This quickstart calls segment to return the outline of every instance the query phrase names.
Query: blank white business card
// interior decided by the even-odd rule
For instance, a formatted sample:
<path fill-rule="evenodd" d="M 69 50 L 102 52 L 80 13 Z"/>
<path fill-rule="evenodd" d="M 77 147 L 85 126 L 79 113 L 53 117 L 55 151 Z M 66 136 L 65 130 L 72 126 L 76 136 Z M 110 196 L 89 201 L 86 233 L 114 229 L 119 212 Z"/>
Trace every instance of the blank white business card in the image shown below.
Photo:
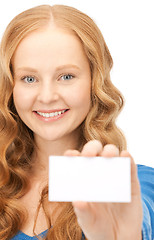
<path fill-rule="evenodd" d="M 131 202 L 131 172 L 130 159 L 128 158 L 117 157 L 113 158 L 95 157 L 86 157 L 55 156 L 49 156 L 49 201 L 64 202 L 80 201 L 97 202 Z"/>

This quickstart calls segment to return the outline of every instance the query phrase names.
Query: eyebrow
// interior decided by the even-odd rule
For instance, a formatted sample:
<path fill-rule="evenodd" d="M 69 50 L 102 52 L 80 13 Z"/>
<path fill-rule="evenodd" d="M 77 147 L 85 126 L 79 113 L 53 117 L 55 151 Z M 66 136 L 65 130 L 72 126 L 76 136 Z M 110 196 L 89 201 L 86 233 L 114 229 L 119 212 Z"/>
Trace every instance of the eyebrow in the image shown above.
<path fill-rule="evenodd" d="M 74 68 L 78 70 L 80 70 L 80 68 L 76 65 L 70 64 L 66 64 L 68 65 L 62 65 L 56 68 L 56 71 L 59 71 L 66 68 Z M 36 73 L 38 72 L 37 69 L 29 67 L 21 67 L 17 68 L 17 70 L 15 72 L 22 70 L 23 71 L 30 71 Z"/>

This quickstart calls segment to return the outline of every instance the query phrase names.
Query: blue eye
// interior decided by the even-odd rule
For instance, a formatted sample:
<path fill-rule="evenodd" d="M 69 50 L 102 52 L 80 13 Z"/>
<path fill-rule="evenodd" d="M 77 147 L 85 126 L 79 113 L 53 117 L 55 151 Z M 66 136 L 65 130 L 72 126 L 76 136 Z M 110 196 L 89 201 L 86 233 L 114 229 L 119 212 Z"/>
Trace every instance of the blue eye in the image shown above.
<path fill-rule="evenodd" d="M 65 74 L 67 75 L 63 75 L 61 78 L 64 80 L 71 80 L 74 76 L 70 74 Z"/>
<path fill-rule="evenodd" d="M 32 83 L 36 81 L 36 79 L 34 77 L 30 76 L 26 76 L 21 79 L 28 83 Z"/>

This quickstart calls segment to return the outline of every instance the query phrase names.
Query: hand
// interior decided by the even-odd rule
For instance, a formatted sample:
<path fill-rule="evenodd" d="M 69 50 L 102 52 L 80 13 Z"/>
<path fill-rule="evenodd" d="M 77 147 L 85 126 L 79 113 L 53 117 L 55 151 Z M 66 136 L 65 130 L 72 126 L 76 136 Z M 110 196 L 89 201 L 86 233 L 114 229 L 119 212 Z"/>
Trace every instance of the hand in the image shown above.
<path fill-rule="evenodd" d="M 89 142 L 84 146 L 82 151 L 80 152 L 76 150 L 70 150 L 66 151 L 64 155 L 75 156 L 88 156 L 119 157 L 130 157 L 131 159 L 131 203 L 102 203 L 80 202 L 73 202 L 74 210 L 76 214 L 78 222 L 85 235 L 88 240 L 141 240 L 142 238 L 141 234 L 142 220 L 142 209 L 140 189 L 139 181 L 138 180 L 136 166 L 133 159 L 130 154 L 126 151 L 119 152 L 118 148 L 112 144 L 107 145 L 103 148 L 101 142 L 94 140 Z"/>

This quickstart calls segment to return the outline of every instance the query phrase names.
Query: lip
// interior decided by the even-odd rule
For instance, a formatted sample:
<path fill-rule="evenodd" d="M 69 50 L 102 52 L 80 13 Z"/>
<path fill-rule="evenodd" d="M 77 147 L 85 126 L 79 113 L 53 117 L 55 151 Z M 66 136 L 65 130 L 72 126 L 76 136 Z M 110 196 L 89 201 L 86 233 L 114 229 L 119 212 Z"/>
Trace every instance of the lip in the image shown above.
<path fill-rule="evenodd" d="M 45 110 L 36 110 L 32 111 L 35 112 L 48 113 L 58 112 L 61 111 L 68 110 L 70 109 L 62 108 L 64 109 L 59 109 Z"/>
<path fill-rule="evenodd" d="M 69 109 L 56 109 L 52 110 L 41 110 L 33 111 L 34 115 L 40 120 L 46 122 L 52 122 L 62 119 L 69 111 Z M 63 111 L 66 110 L 65 112 L 59 115 L 52 117 L 45 117 L 38 114 L 37 112 L 46 113 L 51 113 L 56 112 Z"/>

